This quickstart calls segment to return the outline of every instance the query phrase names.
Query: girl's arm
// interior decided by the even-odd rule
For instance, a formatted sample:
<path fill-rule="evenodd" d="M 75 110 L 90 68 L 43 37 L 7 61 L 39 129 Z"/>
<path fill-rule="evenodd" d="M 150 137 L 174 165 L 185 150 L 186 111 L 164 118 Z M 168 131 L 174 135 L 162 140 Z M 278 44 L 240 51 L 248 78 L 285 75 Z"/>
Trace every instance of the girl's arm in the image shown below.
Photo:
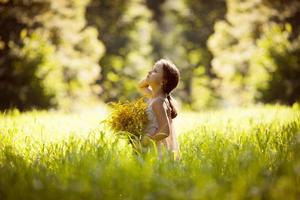
<path fill-rule="evenodd" d="M 152 107 L 157 119 L 158 125 L 158 130 L 152 137 L 153 139 L 158 140 L 164 139 L 170 135 L 170 131 L 171 129 L 169 120 L 167 114 L 167 109 L 166 105 L 162 99 L 158 99 L 153 102 Z M 154 136 L 157 135 L 157 137 Z"/>
<path fill-rule="evenodd" d="M 152 90 L 149 88 L 149 84 L 147 83 L 146 78 L 145 78 L 141 80 L 138 85 L 138 91 L 142 93 L 144 95 L 149 98 L 151 98 L 152 94 Z"/>
<path fill-rule="evenodd" d="M 167 108 L 163 100 L 159 99 L 155 101 L 154 101 L 152 105 L 153 110 L 156 116 L 158 123 L 158 130 L 150 133 L 146 133 L 146 135 L 144 136 L 147 136 L 156 141 L 157 142 L 162 141 L 160 140 L 164 139 L 170 135 L 170 131 L 171 129 L 168 117 L 166 112 Z M 147 137 L 143 137 L 141 141 L 143 145 L 148 145 L 150 141 L 147 138 Z"/>

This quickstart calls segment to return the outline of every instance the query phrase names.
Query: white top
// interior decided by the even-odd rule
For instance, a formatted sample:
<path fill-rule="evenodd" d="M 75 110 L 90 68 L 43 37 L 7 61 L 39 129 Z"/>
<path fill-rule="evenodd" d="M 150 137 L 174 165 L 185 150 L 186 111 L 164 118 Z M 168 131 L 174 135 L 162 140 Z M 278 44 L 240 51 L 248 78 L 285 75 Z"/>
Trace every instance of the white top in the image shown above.
<path fill-rule="evenodd" d="M 146 111 L 148 116 L 149 122 L 146 128 L 145 127 L 145 132 L 149 134 L 154 134 L 158 129 L 158 124 L 156 116 L 152 108 L 152 104 L 157 98 L 161 98 L 168 104 L 167 105 L 167 112 L 168 120 L 170 124 L 171 132 L 170 130 L 170 135 L 166 138 L 158 142 L 164 144 L 166 148 L 172 151 L 177 151 L 179 150 L 179 146 L 177 140 L 175 130 L 172 121 L 171 112 L 171 108 L 168 101 L 165 101 L 167 99 L 165 98 L 160 96 L 155 98 L 150 99 L 147 101 L 148 105 L 147 109 Z"/>

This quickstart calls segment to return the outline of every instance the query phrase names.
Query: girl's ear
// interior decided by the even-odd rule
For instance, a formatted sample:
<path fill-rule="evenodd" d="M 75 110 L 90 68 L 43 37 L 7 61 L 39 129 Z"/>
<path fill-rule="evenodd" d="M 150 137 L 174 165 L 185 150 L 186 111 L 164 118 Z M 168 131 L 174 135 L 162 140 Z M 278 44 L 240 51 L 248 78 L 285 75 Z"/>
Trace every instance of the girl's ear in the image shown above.
<path fill-rule="evenodd" d="M 166 82 L 165 80 L 162 80 L 161 87 L 162 88 L 164 89 Z"/>

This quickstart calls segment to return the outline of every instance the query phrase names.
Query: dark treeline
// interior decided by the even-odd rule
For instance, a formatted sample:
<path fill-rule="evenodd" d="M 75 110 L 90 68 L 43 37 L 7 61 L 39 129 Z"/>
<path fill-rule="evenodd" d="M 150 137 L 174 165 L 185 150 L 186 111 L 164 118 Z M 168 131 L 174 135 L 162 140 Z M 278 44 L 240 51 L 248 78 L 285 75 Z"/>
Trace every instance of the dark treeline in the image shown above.
<path fill-rule="evenodd" d="M 300 2 L 296 0 L 262 0 L 258 1 L 248 0 L 85 0 L 0 0 L 0 110 L 16 107 L 22 110 L 33 108 L 66 107 L 76 101 L 97 97 L 105 102 L 129 99 L 134 99 L 139 96 L 136 87 L 137 83 L 153 65 L 156 60 L 162 57 L 171 59 L 181 71 L 181 82 L 173 94 L 185 107 L 197 110 L 210 107 L 232 105 L 244 105 L 258 102 L 292 104 L 300 99 Z"/>

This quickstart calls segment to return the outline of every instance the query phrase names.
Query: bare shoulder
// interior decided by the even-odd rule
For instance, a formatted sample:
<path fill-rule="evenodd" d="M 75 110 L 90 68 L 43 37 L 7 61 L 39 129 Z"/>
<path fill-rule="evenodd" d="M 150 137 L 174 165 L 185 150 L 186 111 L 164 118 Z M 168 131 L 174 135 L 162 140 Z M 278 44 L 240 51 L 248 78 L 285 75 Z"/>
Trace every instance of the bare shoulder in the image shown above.
<path fill-rule="evenodd" d="M 160 98 L 158 98 L 154 100 L 152 104 L 152 107 L 154 110 L 161 111 L 167 110 L 167 106 L 164 100 Z"/>

